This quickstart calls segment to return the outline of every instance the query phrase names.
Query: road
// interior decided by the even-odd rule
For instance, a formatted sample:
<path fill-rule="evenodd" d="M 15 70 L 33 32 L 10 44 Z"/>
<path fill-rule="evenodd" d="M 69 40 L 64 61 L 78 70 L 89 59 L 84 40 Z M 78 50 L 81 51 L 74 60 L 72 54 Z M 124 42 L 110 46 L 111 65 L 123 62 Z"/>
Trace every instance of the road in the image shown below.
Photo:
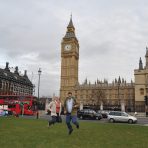
<path fill-rule="evenodd" d="M 137 117 L 138 121 L 137 124 L 140 125 L 148 126 L 148 117 Z M 81 120 L 79 121 L 86 122 L 87 121 L 88 122 L 92 122 L 105 123 L 109 123 L 107 119 L 105 118 L 104 118 L 100 120 Z M 48 120 L 49 119 L 49 115 L 43 115 L 38 117 L 41 119 Z M 25 116 L 24 114 L 23 118 L 27 118 L 36 119 L 36 116 Z M 65 117 L 63 114 L 62 117 L 63 121 L 65 121 Z M 22 117 L 21 115 L 20 117 Z"/>

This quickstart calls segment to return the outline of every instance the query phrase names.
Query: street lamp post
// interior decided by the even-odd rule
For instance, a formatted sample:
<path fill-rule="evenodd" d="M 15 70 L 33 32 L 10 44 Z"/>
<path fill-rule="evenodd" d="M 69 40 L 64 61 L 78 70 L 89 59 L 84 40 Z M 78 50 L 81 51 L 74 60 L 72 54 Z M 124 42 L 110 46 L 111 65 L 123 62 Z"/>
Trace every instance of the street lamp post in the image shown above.
<path fill-rule="evenodd" d="M 38 101 L 39 99 L 39 95 L 40 83 L 40 77 L 42 70 L 41 72 L 41 68 L 39 68 L 38 73 L 39 77 L 38 82 Z"/>
<path fill-rule="evenodd" d="M 38 102 L 39 100 L 39 95 L 40 83 L 40 77 L 42 70 L 41 72 L 41 68 L 39 68 L 38 73 L 39 77 L 38 82 Z M 40 118 L 39 117 L 39 111 L 38 108 L 39 110 L 38 106 L 39 107 L 37 103 L 37 106 L 36 119 Z"/>

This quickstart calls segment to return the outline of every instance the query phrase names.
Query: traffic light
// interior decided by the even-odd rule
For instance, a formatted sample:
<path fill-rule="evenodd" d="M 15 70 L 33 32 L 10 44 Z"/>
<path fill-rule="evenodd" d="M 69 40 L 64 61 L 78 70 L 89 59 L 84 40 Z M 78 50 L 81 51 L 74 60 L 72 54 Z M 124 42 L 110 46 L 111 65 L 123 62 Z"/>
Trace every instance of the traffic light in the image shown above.
<path fill-rule="evenodd" d="M 145 105 L 148 105 L 148 96 L 145 96 L 144 101 L 145 99 Z"/>

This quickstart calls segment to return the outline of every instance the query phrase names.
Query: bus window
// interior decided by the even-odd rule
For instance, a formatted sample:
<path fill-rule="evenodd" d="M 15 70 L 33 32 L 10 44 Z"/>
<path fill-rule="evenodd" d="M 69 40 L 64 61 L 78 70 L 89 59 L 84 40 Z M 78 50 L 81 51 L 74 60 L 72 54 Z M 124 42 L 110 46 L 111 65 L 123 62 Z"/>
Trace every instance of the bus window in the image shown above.
<path fill-rule="evenodd" d="M 17 106 L 14 104 L 10 104 L 12 105 L 8 105 L 8 108 L 15 108 Z"/>

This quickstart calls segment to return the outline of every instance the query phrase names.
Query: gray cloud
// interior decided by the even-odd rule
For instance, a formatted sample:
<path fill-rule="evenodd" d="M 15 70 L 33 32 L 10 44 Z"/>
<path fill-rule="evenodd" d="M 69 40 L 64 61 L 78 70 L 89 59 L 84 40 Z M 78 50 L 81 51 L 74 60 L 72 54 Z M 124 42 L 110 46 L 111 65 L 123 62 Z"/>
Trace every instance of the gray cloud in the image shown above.
<path fill-rule="evenodd" d="M 116 77 L 120 75 L 130 81 L 131 78 L 134 79 L 133 70 L 138 67 L 139 56 L 143 58 L 143 63 L 145 63 L 144 54 L 145 56 L 145 46 L 147 46 L 148 32 L 147 28 L 148 24 L 148 9 L 147 11 L 148 1 L 144 0 L 141 3 L 139 0 L 123 1 L 113 0 L 107 1 L 95 0 L 91 1 L 87 0 L 76 1 L 68 0 L 55 1 L 55 0 L 46 1 L 34 0 L 5 0 L 7 1 L 0 0 L 0 53 L 1 51 L 0 60 L 0 66 L 4 67 L 6 61 L 9 61 L 12 67 L 19 66 L 20 71 L 27 69 L 29 77 L 37 87 L 38 77 L 38 70 L 40 66 L 42 68 L 41 83 L 41 95 L 51 95 L 54 93 L 58 94 L 60 83 L 60 59 L 61 41 L 66 32 L 66 28 L 70 18 L 70 13 L 73 12 L 73 21 L 76 31 L 76 35 L 80 43 L 79 80 L 82 83 L 86 77 L 93 82 L 98 78 L 102 79 L 106 78 L 111 82 Z"/>

